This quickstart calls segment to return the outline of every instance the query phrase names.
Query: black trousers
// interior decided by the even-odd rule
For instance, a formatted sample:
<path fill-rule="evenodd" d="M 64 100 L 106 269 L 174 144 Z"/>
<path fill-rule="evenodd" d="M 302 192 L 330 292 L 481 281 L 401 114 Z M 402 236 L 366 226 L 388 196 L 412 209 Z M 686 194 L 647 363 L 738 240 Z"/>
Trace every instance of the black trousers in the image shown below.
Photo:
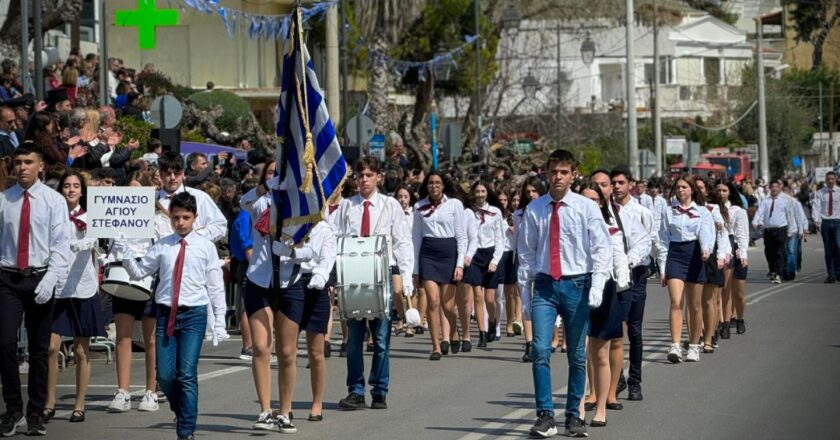
<path fill-rule="evenodd" d="M 31 277 L 0 271 L 0 378 L 3 388 L 2 394 L 7 410 L 23 411 L 23 403 L 17 355 L 18 339 L 18 331 L 24 317 L 28 340 L 29 361 L 27 414 L 42 414 L 46 400 L 48 369 L 48 353 L 52 322 L 53 299 L 42 305 L 35 304 L 35 290 L 43 275 Z"/>
<path fill-rule="evenodd" d="M 629 342 L 629 372 L 628 383 L 640 385 L 642 378 L 641 367 L 643 355 L 643 341 L 642 328 L 646 299 L 647 267 L 638 266 L 634 268 L 631 273 L 631 278 L 632 284 L 631 288 L 623 293 L 625 295 L 632 293 L 632 297 L 627 322 L 627 331 Z"/>
<path fill-rule="evenodd" d="M 770 272 L 774 274 L 780 275 L 784 274 L 787 260 L 787 227 L 782 227 L 778 228 L 766 228 L 763 232 L 763 237 L 765 244 L 765 255 Z"/>

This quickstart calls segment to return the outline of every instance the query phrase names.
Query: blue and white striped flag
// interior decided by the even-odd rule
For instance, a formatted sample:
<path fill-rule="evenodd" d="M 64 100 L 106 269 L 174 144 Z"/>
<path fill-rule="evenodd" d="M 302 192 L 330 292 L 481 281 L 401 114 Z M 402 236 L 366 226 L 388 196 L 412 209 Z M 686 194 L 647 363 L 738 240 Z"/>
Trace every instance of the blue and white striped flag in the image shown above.
<path fill-rule="evenodd" d="M 298 243 L 302 242 L 316 224 L 326 218 L 327 202 L 340 187 L 347 175 L 347 167 L 314 70 L 314 66 L 302 41 L 299 10 L 296 10 L 288 34 L 282 71 L 281 94 L 278 105 L 276 130 L 278 141 L 276 157 L 277 172 L 282 180 L 279 190 L 273 190 L 272 225 L 276 226 L 279 219 L 276 210 L 279 206 L 283 225 L 281 238 Z M 286 162 L 285 170 L 280 170 L 284 158 Z"/>

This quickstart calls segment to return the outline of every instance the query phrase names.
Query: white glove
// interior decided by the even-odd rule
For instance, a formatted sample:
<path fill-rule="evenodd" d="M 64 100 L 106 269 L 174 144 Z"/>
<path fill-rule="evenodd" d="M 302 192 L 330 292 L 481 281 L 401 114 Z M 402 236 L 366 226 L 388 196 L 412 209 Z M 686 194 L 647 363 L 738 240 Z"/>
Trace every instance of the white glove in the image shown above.
<path fill-rule="evenodd" d="M 287 246 L 284 242 L 276 240 L 272 242 L 272 253 L 279 257 L 290 257 L 292 253 L 292 249 Z"/>
<path fill-rule="evenodd" d="M 213 346 L 218 346 L 222 342 L 229 338 L 226 328 L 226 323 L 223 316 L 221 319 L 216 319 L 213 329 L 212 342 Z"/>
<path fill-rule="evenodd" d="M 412 296 L 414 292 L 414 286 L 412 281 L 411 278 L 406 278 L 408 279 L 403 279 L 403 295 L 406 296 Z"/>
<path fill-rule="evenodd" d="M 38 285 L 35 290 L 35 300 L 36 304 L 44 304 L 48 302 L 53 296 L 55 284 L 54 282 L 46 277 L 44 277 Z"/>
<path fill-rule="evenodd" d="M 111 253 L 120 254 L 124 254 L 129 249 L 129 245 L 127 240 L 123 236 L 118 238 L 114 239 L 110 249 Z"/>
<path fill-rule="evenodd" d="M 311 279 L 307 287 L 308 289 L 317 290 L 321 290 L 325 287 L 327 280 L 323 275 L 319 274 L 314 274 Z"/>
<path fill-rule="evenodd" d="M 603 289 L 590 288 L 589 293 L 589 308 L 596 308 L 600 306 L 602 302 L 603 296 Z"/>

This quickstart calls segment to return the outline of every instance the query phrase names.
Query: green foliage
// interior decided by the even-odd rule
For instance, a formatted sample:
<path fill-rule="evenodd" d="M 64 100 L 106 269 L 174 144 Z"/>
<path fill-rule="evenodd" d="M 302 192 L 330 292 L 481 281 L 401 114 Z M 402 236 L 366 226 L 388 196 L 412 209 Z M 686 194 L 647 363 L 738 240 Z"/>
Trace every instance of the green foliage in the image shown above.
<path fill-rule="evenodd" d="M 159 71 L 147 73 L 141 72 L 138 76 L 137 81 L 147 87 L 153 96 L 159 96 L 171 94 L 181 101 L 185 100 L 196 91 L 189 87 L 176 84 L 171 80 L 169 76 L 164 73 Z"/>
<path fill-rule="evenodd" d="M 181 140 L 184 142 L 207 143 L 207 138 L 203 134 L 199 128 L 186 129 L 188 128 L 182 126 L 181 131 Z"/>
<path fill-rule="evenodd" d="M 221 90 L 215 90 L 211 91 L 202 91 L 189 96 L 188 100 L 194 102 L 201 110 L 211 110 L 218 105 L 223 109 L 223 113 L 216 119 L 215 124 L 219 129 L 231 133 L 235 132 L 240 125 L 250 116 L 250 108 L 247 101 L 233 93 Z"/>
<path fill-rule="evenodd" d="M 820 84 L 821 84 L 823 97 L 822 108 L 824 120 L 823 129 L 827 132 L 829 125 L 829 105 L 830 99 L 834 99 L 836 110 L 840 101 L 836 97 L 840 92 L 840 70 L 827 69 L 824 65 L 816 70 L 792 69 L 786 71 L 782 79 L 785 88 L 802 97 L 806 105 L 813 108 L 817 116 L 820 110 L 819 105 Z M 835 111 L 834 127 L 840 127 L 840 111 Z M 817 129 L 821 128 L 817 117 L 813 122 L 813 127 Z"/>
<path fill-rule="evenodd" d="M 733 26 L 738 20 L 738 15 L 727 11 L 727 7 L 719 1 L 701 0 L 686 0 L 686 3 L 693 8 L 704 11 L 717 18 Z"/>
<path fill-rule="evenodd" d="M 464 44 L 464 37 L 475 34 L 475 20 L 473 0 L 440 0 L 427 3 L 421 17 L 403 36 L 400 43 L 393 51 L 392 56 L 399 59 L 423 61 L 431 59 L 439 52 L 448 52 Z M 469 95 L 475 93 L 476 43 L 466 46 L 460 57 L 455 58 L 457 66 L 449 81 L 436 83 L 436 89 L 455 94 Z M 480 53 L 482 69 L 481 76 L 481 83 L 484 87 L 492 80 L 498 67 L 495 61 L 499 37 L 499 30 L 485 15 L 481 15 L 479 22 L 481 49 Z"/>
<path fill-rule="evenodd" d="M 771 177 L 781 177 L 790 165 L 792 157 L 799 155 L 805 149 L 810 147 L 810 137 L 815 132 L 813 125 L 816 114 L 814 106 L 796 90 L 787 86 L 783 80 L 776 80 L 771 77 L 765 81 L 768 149 Z M 756 99 L 757 95 L 755 65 L 746 68 L 742 76 L 745 82 L 738 99 L 740 104 L 736 114 L 740 114 L 746 111 Z M 748 143 L 758 143 L 758 112 L 755 108 L 737 125 L 737 133 Z"/>
<path fill-rule="evenodd" d="M 122 147 L 132 139 L 137 139 L 141 147 L 133 152 L 132 157 L 135 158 L 142 156 L 146 150 L 153 126 L 143 121 L 138 120 L 132 116 L 122 116 L 116 121 L 115 130 L 123 134 L 123 138 L 121 144 L 117 147 Z"/>
<path fill-rule="evenodd" d="M 828 9 L 832 0 L 782 0 L 782 5 L 787 6 L 795 6 L 789 10 L 792 21 L 793 28 L 796 32 L 796 41 L 801 42 L 810 42 L 814 34 L 822 31 L 826 23 Z"/>

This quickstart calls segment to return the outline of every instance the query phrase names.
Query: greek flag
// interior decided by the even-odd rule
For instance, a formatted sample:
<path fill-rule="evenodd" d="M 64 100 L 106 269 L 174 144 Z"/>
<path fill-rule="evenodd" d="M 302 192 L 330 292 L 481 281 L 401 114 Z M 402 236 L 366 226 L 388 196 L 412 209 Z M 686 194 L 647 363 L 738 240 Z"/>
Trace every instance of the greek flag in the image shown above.
<path fill-rule="evenodd" d="M 347 174 L 347 165 L 343 155 L 331 120 L 308 52 L 302 40 L 300 9 L 296 9 L 289 29 L 282 69 L 281 94 L 278 105 L 276 129 L 278 144 L 276 151 L 276 162 L 280 185 L 272 191 L 273 199 L 272 223 L 276 235 L 276 224 L 282 219 L 282 239 L 292 241 L 296 244 L 302 242 L 316 224 L 326 218 L 327 202 L 341 186 Z M 285 162 L 285 169 L 280 168 Z"/>

